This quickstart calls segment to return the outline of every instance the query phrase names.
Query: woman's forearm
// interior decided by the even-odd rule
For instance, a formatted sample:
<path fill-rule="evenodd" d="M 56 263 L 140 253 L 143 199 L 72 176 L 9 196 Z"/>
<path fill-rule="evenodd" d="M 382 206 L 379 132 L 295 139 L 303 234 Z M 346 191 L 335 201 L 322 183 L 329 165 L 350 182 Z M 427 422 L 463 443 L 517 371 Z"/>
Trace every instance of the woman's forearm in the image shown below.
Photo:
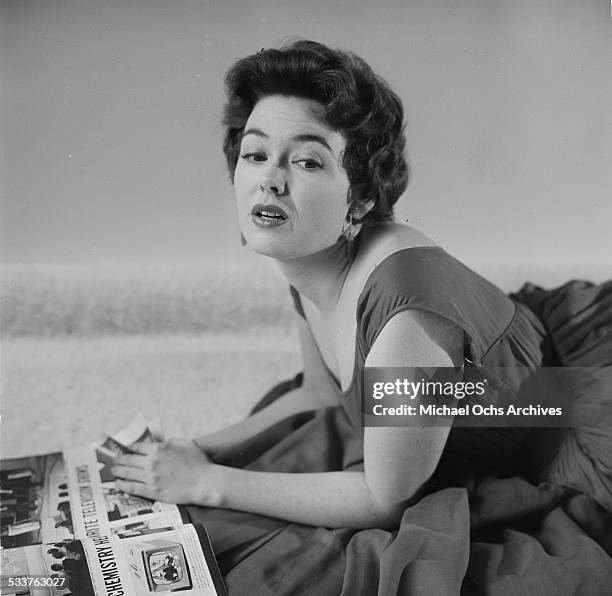
<path fill-rule="evenodd" d="M 364 472 L 290 473 L 274 473 L 251 471 L 215 465 L 206 478 L 207 486 L 203 486 L 200 494 L 207 495 L 200 504 L 245 511 L 309 525 L 336 528 L 346 527 L 357 528 L 392 528 L 397 526 L 404 507 L 401 503 L 383 508 L 376 501 L 367 485 Z"/>
<path fill-rule="evenodd" d="M 266 407 L 245 419 L 239 422 L 214 432 L 201 435 L 194 438 L 195 443 L 210 456 L 250 438 L 279 421 L 293 414 L 320 408 L 331 404 L 325 402 L 316 394 L 303 387 L 299 387 L 288 392 Z"/>

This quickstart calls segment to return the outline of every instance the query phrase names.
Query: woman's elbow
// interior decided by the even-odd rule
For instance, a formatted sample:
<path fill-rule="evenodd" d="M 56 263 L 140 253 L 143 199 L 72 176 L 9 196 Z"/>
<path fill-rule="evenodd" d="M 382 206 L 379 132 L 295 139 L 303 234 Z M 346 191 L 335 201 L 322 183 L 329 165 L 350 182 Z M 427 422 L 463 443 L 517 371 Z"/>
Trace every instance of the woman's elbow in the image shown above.
<path fill-rule="evenodd" d="M 396 528 L 399 524 L 406 508 L 413 502 L 412 498 L 400 500 L 395 496 L 388 494 L 381 494 L 377 491 L 376 493 L 370 490 L 370 499 L 371 505 L 376 521 L 376 526 L 383 529 L 391 529 Z"/>
<path fill-rule="evenodd" d="M 425 483 L 412 487 L 402 486 L 401 488 L 395 487 L 369 487 L 372 505 L 377 512 L 377 515 L 381 523 L 379 527 L 387 529 L 397 527 L 406 508 L 412 505 L 421 498 L 425 487 Z"/>
<path fill-rule="evenodd" d="M 376 521 L 375 526 L 380 529 L 391 530 L 396 529 L 400 524 L 406 505 L 402 503 L 392 505 L 383 507 L 378 505 L 375 516 Z"/>

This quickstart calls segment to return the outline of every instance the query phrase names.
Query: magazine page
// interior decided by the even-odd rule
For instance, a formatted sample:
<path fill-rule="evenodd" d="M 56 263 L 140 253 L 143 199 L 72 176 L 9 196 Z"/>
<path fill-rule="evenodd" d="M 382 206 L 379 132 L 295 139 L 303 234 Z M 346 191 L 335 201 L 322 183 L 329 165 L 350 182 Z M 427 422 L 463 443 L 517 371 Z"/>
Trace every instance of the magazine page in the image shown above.
<path fill-rule="evenodd" d="M 100 444 L 93 444 L 97 452 L 98 460 L 105 463 L 110 470 L 116 456 L 123 453 L 134 453 L 132 446 L 136 443 L 149 443 L 161 441 L 163 436 L 160 420 L 147 421 L 141 413 L 138 413 L 128 426 L 118 432 L 112 434 L 108 434 Z"/>
<path fill-rule="evenodd" d="M 163 514 L 163 525 L 180 525 L 181 521 L 179 510 L 176 505 L 148 499 L 128 494 L 116 489 L 114 479 L 110 474 L 107 461 L 100 462 L 97 456 L 98 452 L 90 446 L 65 451 L 64 458 L 70 494 L 74 532 L 76 536 L 85 538 L 101 534 L 108 535 L 113 533 L 111 523 L 115 528 L 124 526 L 129 522 L 135 522 L 144 516 L 150 522 L 152 514 Z"/>
<path fill-rule="evenodd" d="M 120 431 L 108 436 L 120 446 L 122 451 L 124 451 L 123 446 L 129 447 L 135 443 L 150 442 L 160 441 L 163 437 L 163 432 L 161 427 L 161 423 L 158 419 L 152 420 L 146 420 L 142 412 L 139 412 L 130 423 L 129 425 Z"/>
<path fill-rule="evenodd" d="M 164 530 L 173 529 L 184 524 L 181 518 L 173 511 L 163 511 L 158 513 L 145 514 L 134 517 L 127 517 L 109 522 L 110 530 L 110 535 L 116 535 L 120 538 L 127 538 L 131 536 L 141 535 L 148 532 L 158 532 Z"/>
<path fill-rule="evenodd" d="M 84 548 L 80 540 L 65 539 L 56 542 L 15 548 L 2 548 L 2 571 L 0 593 L 7 596 L 13 595 L 60 596 L 75 595 L 86 596 L 104 593 L 99 590 L 94 590 Z"/>
<path fill-rule="evenodd" d="M 105 593 L 109 595 L 131 594 L 141 596 L 162 592 L 170 592 L 179 591 L 185 595 L 212 596 L 226 593 L 207 537 L 202 528 L 186 525 L 179 528 L 155 532 L 144 532 L 140 535 L 122 539 L 117 536 L 108 537 L 100 536 L 83 542 L 90 566 L 93 585 L 97 588 L 104 587 Z M 207 558 L 205 550 L 210 554 Z"/>
<path fill-rule="evenodd" d="M 2 550 L 2 576 L 0 591 L 7 596 L 29 594 L 58 595 L 77 594 L 81 596 L 142 596 L 157 593 L 180 591 L 185 594 L 204 596 L 225 595 L 226 591 L 204 528 L 187 525 L 182 527 L 156 531 L 144 530 L 141 534 L 122 539 L 118 536 L 97 536 L 82 540 L 65 540 L 54 543 Z"/>
<path fill-rule="evenodd" d="M 0 513 L 1 527 L 1 542 L 3 547 L 13 547 L 57 541 L 66 538 L 73 537 L 72 527 L 71 504 L 63 457 L 61 453 L 3 460 L 0 475 L 2 506 Z"/>
<path fill-rule="evenodd" d="M 112 463 L 100 449 L 92 446 L 86 446 L 59 453 L 7 460 L 3 460 L 0 480 L 1 486 L 2 508 L 0 512 L 1 528 L 1 545 L 6 548 L 51 542 L 100 534 L 128 533 L 139 527 L 145 527 L 151 529 L 178 526 L 182 524 L 179 508 L 175 505 L 133 496 L 117 490 L 109 470 Z"/>

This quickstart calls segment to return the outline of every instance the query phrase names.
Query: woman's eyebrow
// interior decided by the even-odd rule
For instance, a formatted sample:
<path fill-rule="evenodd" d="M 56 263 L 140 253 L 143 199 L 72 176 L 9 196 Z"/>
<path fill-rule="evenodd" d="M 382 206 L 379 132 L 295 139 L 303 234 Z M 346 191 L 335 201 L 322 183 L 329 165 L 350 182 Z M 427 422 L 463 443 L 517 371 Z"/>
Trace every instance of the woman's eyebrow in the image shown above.
<path fill-rule="evenodd" d="M 316 142 L 322 145 L 331 152 L 334 153 L 331 147 L 324 137 L 316 134 L 299 134 L 291 137 L 291 141 L 304 142 Z M 257 128 L 250 128 L 245 130 L 242 136 L 244 137 L 250 134 L 263 138 L 267 139 L 269 138 L 267 134 L 261 130 Z"/>
<path fill-rule="evenodd" d="M 300 142 L 317 142 L 321 144 L 331 152 L 334 153 L 331 147 L 326 140 L 322 136 L 314 134 L 301 134 L 293 137 L 292 136 L 292 140 Z"/>
<path fill-rule="evenodd" d="M 257 128 L 250 128 L 244 131 L 242 136 L 243 138 L 248 135 L 250 134 L 267 139 L 268 135 L 259 129 Z"/>

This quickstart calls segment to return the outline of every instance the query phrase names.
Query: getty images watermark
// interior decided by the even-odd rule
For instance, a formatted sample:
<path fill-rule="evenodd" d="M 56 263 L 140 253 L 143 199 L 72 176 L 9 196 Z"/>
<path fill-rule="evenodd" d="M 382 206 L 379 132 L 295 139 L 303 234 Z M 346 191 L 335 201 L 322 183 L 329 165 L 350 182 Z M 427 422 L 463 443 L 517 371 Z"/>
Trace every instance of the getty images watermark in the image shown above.
<path fill-rule="evenodd" d="M 530 369 L 521 367 L 417 368 L 366 367 L 363 372 L 362 399 L 362 426 L 394 426 L 517 427 L 550 427 L 567 428 L 575 425 L 575 411 L 580 409 L 582 395 L 588 395 L 599 381 L 596 368 L 547 367 Z"/>

